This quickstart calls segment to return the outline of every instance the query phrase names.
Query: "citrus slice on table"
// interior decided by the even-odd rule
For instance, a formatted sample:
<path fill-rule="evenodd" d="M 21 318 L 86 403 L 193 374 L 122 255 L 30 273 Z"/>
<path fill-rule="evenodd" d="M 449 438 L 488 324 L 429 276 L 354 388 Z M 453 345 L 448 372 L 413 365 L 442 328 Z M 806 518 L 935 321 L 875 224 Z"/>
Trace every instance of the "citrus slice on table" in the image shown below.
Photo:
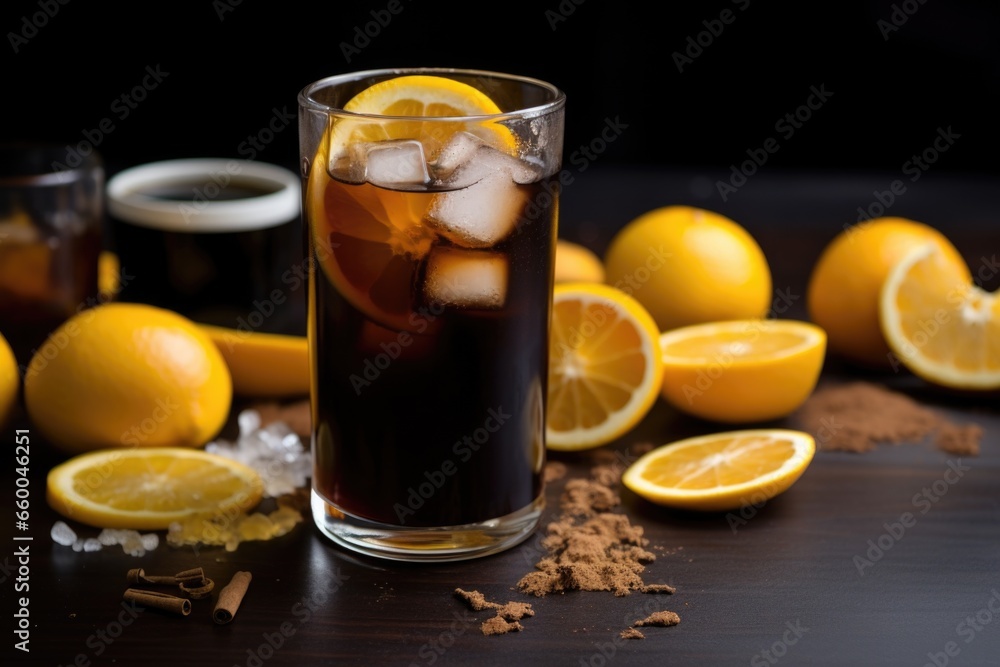
<path fill-rule="evenodd" d="M 461 131 L 472 132 L 499 149 L 514 153 L 516 140 L 506 127 L 490 122 L 400 120 L 396 118 L 377 119 L 366 114 L 355 117 L 336 116 L 332 130 L 321 142 L 308 177 L 305 204 L 316 258 L 332 283 L 348 302 L 378 324 L 390 329 L 421 332 L 427 329 L 429 319 L 418 314 L 416 285 L 422 259 L 428 254 L 437 234 L 423 221 L 433 195 L 429 193 L 395 191 L 366 184 L 354 185 L 333 180 L 324 166 L 336 155 L 343 154 L 352 143 L 414 138 L 422 143 L 428 160 L 454 135 Z M 445 77 L 419 75 L 398 77 L 375 84 L 344 104 L 345 111 L 383 116 L 448 117 L 493 115 L 501 111 L 486 95 L 471 86 Z"/>
<path fill-rule="evenodd" d="M 822 328 L 809 323 L 789 320 L 755 319 L 687 326 L 666 332 L 660 338 L 664 367 L 662 394 L 669 403 L 680 410 L 705 419 L 729 423 L 753 422 L 779 418 L 788 415 L 800 406 L 813 391 L 822 368 L 826 346 L 826 336 Z"/>
<path fill-rule="evenodd" d="M 259 502 L 263 493 L 263 483 L 257 472 L 241 463 L 199 450 L 168 447 L 101 450 L 72 458 L 52 469 L 47 477 L 47 499 L 52 508 L 67 518 L 96 527 L 142 530 L 166 529 L 171 523 L 190 516 L 207 513 L 226 515 L 249 510 Z"/>
<path fill-rule="evenodd" d="M 592 448 L 609 442 L 629 431 L 646 415 L 656 400 L 662 378 L 662 362 L 658 344 L 659 331 L 652 317 L 634 298 L 615 288 L 606 285 L 586 283 L 566 283 L 555 286 L 550 339 L 548 402 L 546 422 L 547 447 L 554 450 L 578 450 Z"/>
<path fill-rule="evenodd" d="M 815 453 L 815 440 L 805 432 L 776 429 L 763 429 L 726 432 L 695 437 L 664 445 L 644 455 L 626 470 L 622 478 L 623 484 L 638 495 L 654 503 L 684 509 L 703 511 L 726 511 L 764 502 L 787 490 L 806 470 Z"/>
<path fill-rule="evenodd" d="M 974 284 L 967 266 L 954 261 L 935 244 L 927 244 L 913 249 L 894 266 L 882 288 L 879 309 L 881 327 L 892 351 L 907 368 L 929 382 L 958 389 L 985 390 L 1000 388 L 1000 301 L 995 293 L 989 293 Z"/>

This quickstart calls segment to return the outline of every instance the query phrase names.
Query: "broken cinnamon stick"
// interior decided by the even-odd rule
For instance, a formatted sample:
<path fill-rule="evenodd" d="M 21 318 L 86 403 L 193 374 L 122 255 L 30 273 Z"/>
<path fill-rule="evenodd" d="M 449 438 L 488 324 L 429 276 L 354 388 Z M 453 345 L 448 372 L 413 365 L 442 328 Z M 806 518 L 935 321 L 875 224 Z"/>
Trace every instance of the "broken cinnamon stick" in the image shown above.
<path fill-rule="evenodd" d="M 154 591 L 130 588 L 124 592 L 124 599 L 146 607 L 159 609 L 168 612 L 185 616 L 191 614 L 191 603 L 189 599 Z"/>
<path fill-rule="evenodd" d="M 183 571 L 174 575 L 147 575 L 143 568 L 134 568 L 129 570 L 127 574 L 127 583 L 134 584 L 142 583 L 147 584 L 156 584 L 173 585 L 182 584 L 186 582 L 200 582 L 204 580 L 204 573 L 201 567 L 195 568 Z"/>
<path fill-rule="evenodd" d="M 214 580 L 206 578 L 194 580 L 180 580 L 179 587 L 190 599 L 200 599 L 209 595 L 214 588 Z"/>
<path fill-rule="evenodd" d="M 229 623 L 235 615 L 246 593 L 252 577 L 251 572 L 239 571 L 233 577 L 229 583 L 219 592 L 219 598 L 213 613 L 213 617 L 216 623 L 221 624 Z"/>

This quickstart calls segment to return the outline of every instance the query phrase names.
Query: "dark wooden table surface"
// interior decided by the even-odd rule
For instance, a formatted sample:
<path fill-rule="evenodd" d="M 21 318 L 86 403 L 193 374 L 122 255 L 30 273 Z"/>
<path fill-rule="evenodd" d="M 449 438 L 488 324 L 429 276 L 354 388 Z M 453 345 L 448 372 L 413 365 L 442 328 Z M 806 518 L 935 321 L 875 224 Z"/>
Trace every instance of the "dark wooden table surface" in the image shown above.
<path fill-rule="evenodd" d="M 979 665 L 1000 664 L 1000 416 L 996 397 L 960 397 L 930 388 L 906 373 L 866 374 L 829 358 L 821 382 L 834 383 L 860 378 L 888 384 L 963 422 L 976 421 L 986 430 L 981 456 L 960 461 L 926 443 L 886 446 L 864 455 L 820 451 L 798 484 L 736 525 L 724 515 L 690 515 L 664 510 L 623 492 L 623 511 L 643 528 L 658 559 L 645 571 L 646 582 L 666 582 L 678 588 L 673 597 L 580 592 L 535 599 L 518 594 L 514 585 L 542 554 L 536 537 L 501 555 L 470 562 L 419 566 L 357 558 L 329 544 L 307 523 L 271 543 L 243 543 L 237 551 L 161 547 L 137 559 L 116 548 L 82 554 L 52 543 L 48 531 L 58 518 L 44 503 L 45 472 L 61 459 L 32 431 L 30 472 L 31 512 L 27 543 L 14 541 L 14 429 L 24 422 L 4 427 L 9 459 L 3 467 L 5 517 L 2 532 L 3 661 L 37 665 L 282 665 L 385 664 L 414 665 L 663 665 Z M 783 317 L 805 317 L 805 280 L 823 245 L 899 174 L 848 175 L 760 173 L 723 203 L 714 186 L 718 174 L 608 170 L 590 164 L 563 192 L 562 236 L 602 249 L 613 232 L 637 214 L 665 204 L 686 203 L 719 210 L 741 223 L 757 237 L 772 266 L 775 291 L 790 304 Z M 933 224 L 950 236 L 975 269 L 993 262 L 1000 249 L 995 183 L 980 178 L 934 178 L 929 173 L 895 202 L 888 212 Z M 150 611 L 131 614 L 121 605 L 127 569 L 140 566 L 152 573 L 170 573 L 199 564 L 220 584 L 239 570 L 251 570 L 254 580 L 234 622 L 222 627 L 211 622 L 211 603 L 196 603 L 190 617 L 177 618 Z M 492 599 L 531 601 L 537 614 L 516 634 L 487 638 L 478 629 L 486 613 L 471 614 L 451 593 L 455 587 L 479 590 Z M 638 441 L 659 443 L 725 428 L 681 415 L 660 403 L 635 432 L 602 450 L 619 453 Z M 652 607 L 676 610 L 683 620 L 678 627 L 649 629 L 645 640 L 620 641 L 619 632 Z M 16 602 L 29 596 L 31 654 L 15 650 Z M 568 465 L 569 477 L 586 475 L 597 453 L 552 456 Z M 916 497 L 936 485 L 947 490 L 929 505 Z M 917 519 L 902 535 L 893 527 L 907 511 Z M 550 517 L 563 484 L 556 482 L 547 489 Z M 31 558 L 21 571 L 15 551 L 27 544 Z M 872 565 L 859 570 L 857 557 L 872 559 Z M 996 287 L 997 277 L 987 275 L 987 287 Z M 98 531 L 77 526 L 86 537 Z"/>

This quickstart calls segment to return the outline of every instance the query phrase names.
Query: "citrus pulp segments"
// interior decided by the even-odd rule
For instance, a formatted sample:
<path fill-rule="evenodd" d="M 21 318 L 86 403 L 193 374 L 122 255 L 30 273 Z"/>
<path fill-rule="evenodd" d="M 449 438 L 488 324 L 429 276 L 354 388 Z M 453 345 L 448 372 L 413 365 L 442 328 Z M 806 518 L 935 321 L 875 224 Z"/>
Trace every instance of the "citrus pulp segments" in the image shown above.
<path fill-rule="evenodd" d="M 988 390 L 1000 388 L 1000 299 L 972 283 L 967 267 L 951 263 L 934 244 L 927 244 L 913 249 L 892 269 L 882 289 L 880 301 L 880 323 L 889 346 L 906 367 L 929 382 L 958 389 Z"/>
<path fill-rule="evenodd" d="M 125 450 L 100 450 L 72 458 L 52 469 L 47 477 L 47 499 L 53 509 L 69 519 L 97 527 L 142 530 L 163 530 L 175 521 L 201 513 L 221 514 L 248 510 L 259 502 L 263 494 L 263 482 L 255 471 L 241 463 L 199 450 L 171 447 L 156 447 Z"/>
<path fill-rule="evenodd" d="M 644 455 L 627 469 L 622 479 L 625 486 L 645 499 L 661 505 L 697 511 L 726 511 L 765 501 L 782 493 L 800 478 L 814 456 L 815 444 L 813 437 L 804 432 L 779 429 L 757 429 L 712 434 L 690 438 L 662 446 Z"/>
<path fill-rule="evenodd" d="M 554 450 L 577 450 L 599 446 L 615 439 L 634 427 L 646 414 L 656 400 L 662 379 L 662 368 L 658 340 L 659 332 L 653 319 L 636 300 L 618 289 L 605 285 L 585 283 L 568 283 L 555 286 L 550 347 L 547 431 L 547 447 Z"/>

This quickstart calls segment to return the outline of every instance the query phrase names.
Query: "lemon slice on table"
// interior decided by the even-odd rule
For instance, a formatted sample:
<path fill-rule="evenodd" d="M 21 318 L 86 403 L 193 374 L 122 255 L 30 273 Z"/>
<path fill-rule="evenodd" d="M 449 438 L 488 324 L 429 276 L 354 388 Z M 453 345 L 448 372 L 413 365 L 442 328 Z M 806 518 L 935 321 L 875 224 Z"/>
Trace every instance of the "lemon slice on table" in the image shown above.
<path fill-rule="evenodd" d="M 788 320 L 753 319 L 693 325 L 666 332 L 660 338 L 664 364 L 663 397 L 677 409 L 706 419 L 730 423 L 763 421 L 788 415 L 801 405 L 813 391 L 822 368 L 826 347 L 826 335 L 823 329 L 810 323 Z"/>
<path fill-rule="evenodd" d="M 359 93 L 344 105 L 343 110 L 358 114 L 398 117 L 449 117 L 488 116 L 502 113 L 497 104 L 484 93 L 470 85 L 446 77 L 426 75 L 408 75 L 386 80 L 375 84 Z M 471 123 L 459 121 L 435 121 L 431 122 L 390 120 L 385 121 L 368 118 L 337 117 L 334 123 L 330 157 L 342 154 L 350 144 L 357 142 L 373 142 L 397 139 L 419 139 L 429 160 L 453 135 L 461 131 L 472 132 L 491 145 L 508 153 L 516 152 L 516 140 L 508 128 L 495 122 Z"/>
<path fill-rule="evenodd" d="M 94 527 L 142 530 L 165 530 L 172 522 L 203 513 L 226 514 L 250 510 L 263 496 L 263 483 L 256 471 L 238 462 L 199 450 L 169 447 L 154 447 L 123 450 L 100 450 L 72 458 L 50 470 L 47 481 L 47 498 L 51 508 L 68 518 Z"/>
<path fill-rule="evenodd" d="M 814 439 L 804 432 L 775 429 L 726 432 L 690 438 L 662 446 L 644 455 L 625 471 L 621 480 L 626 487 L 649 501 L 666 506 L 699 511 L 727 511 L 768 500 L 787 490 L 806 470 L 815 453 Z"/>
<path fill-rule="evenodd" d="M 662 379 L 662 363 L 658 342 L 659 331 L 652 317 L 634 298 L 615 288 L 606 285 L 586 283 L 567 283 L 555 285 L 550 340 L 550 348 L 547 423 L 547 447 L 554 450 L 582 450 L 608 443 L 633 428 L 648 412 L 656 400 Z"/>
<path fill-rule="evenodd" d="M 915 374 L 935 384 L 959 389 L 988 390 L 1000 388 L 1000 301 L 995 293 L 990 293 L 975 285 L 967 267 L 954 261 L 934 243 L 912 249 L 891 270 L 881 290 L 879 312 L 882 331 L 894 354 Z"/>

